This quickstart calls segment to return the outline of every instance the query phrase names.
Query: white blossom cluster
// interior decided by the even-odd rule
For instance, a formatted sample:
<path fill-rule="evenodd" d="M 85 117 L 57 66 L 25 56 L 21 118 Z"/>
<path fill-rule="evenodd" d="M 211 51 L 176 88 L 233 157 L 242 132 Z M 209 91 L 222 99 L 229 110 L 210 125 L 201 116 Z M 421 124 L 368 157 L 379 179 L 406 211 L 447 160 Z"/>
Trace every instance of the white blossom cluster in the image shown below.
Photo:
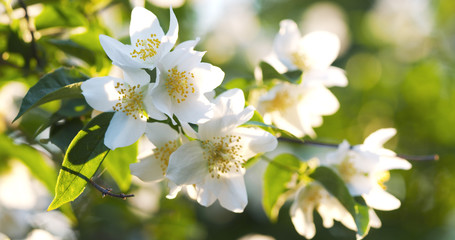
<path fill-rule="evenodd" d="M 225 92 L 213 99 L 210 96 L 213 90 L 220 85 L 224 77 L 224 73 L 220 68 L 200 61 L 205 53 L 193 50 L 198 40 L 186 41 L 174 47 L 177 40 L 178 30 L 177 19 L 170 8 L 170 27 L 165 35 L 155 15 L 144 8 L 136 7 L 132 13 L 130 28 L 131 45 L 125 45 L 114 39 L 101 35 L 100 40 L 103 47 L 113 64 L 123 69 L 124 78 L 105 77 L 91 78 L 82 84 L 82 93 L 87 101 L 94 109 L 105 112 L 115 112 L 106 132 L 104 142 L 106 146 L 112 150 L 135 143 L 144 133 L 155 147 L 148 152 L 140 155 L 140 162 L 131 165 L 131 173 L 146 181 L 157 181 L 168 178 L 171 191 L 168 197 L 173 197 L 183 187 L 188 186 L 194 190 L 197 201 L 204 206 L 210 206 L 217 198 L 222 206 L 234 212 L 242 212 L 247 203 L 246 189 L 243 177 L 245 170 L 244 162 L 257 154 L 273 150 L 277 144 L 277 139 L 271 134 L 261 129 L 240 127 L 253 116 L 254 107 L 246 107 L 243 92 L 239 89 L 233 89 Z M 169 118 L 175 124 L 179 123 L 179 132 L 164 123 L 155 122 Z M 145 70 L 156 70 L 156 81 L 151 83 L 150 76 Z M 197 132 L 189 125 L 197 125 Z"/>
<path fill-rule="evenodd" d="M 123 69 L 124 79 L 106 76 L 91 78 L 82 84 L 82 93 L 90 106 L 101 112 L 115 112 L 105 135 L 104 144 L 112 150 L 133 144 L 144 134 L 154 146 L 138 156 L 139 162 L 130 165 L 131 173 L 144 181 L 160 181 L 166 179 L 170 190 L 167 198 L 173 198 L 183 187 L 200 205 L 209 206 L 217 200 L 225 208 L 234 212 L 242 212 L 248 202 L 244 178 L 246 161 L 260 153 L 273 151 L 278 144 L 277 137 L 259 128 L 247 127 L 243 125 L 252 118 L 255 110 L 252 106 L 245 107 L 244 93 L 239 89 L 228 90 L 215 97 L 214 91 L 223 81 L 224 73 L 220 68 L 201 61 L 204 53 L 193 49 L 200 39 L 186 41 L 176 45 L 178 37 L 178 23 L 171 7 L 169 31 L 165 34 L 154 14 L 144 8 L 136 7 L 132 13 L 130 27 L 131 45 L 126 45 L 107 36 L 100 35 L 101 44 L 114 65 Z M 273 45 L 273 51 L 279 63 L 288 71 L 300 70 L 302 74 L 298 84 L 277 80 L 254 104 L 266 123 L 287 131 L 300 138 L 304 136 L 316 137 L 313 128 L 323 125 L 322 116 L 334 114 L 339 108 L 339 102 L 328 88 L 335 86 L 344 87 L 348 83 L 343 70 L 331 65 L 338 55 L 340 44 L 336 35 L 322 31 L 310 33 L 302 37 L 295 22 L 283 19 Z M 400 207 L 400 201 L 385 191 L 385 182 L 391 169 L 408 169 L 412 166 L 406 161 L 397 157 L 395 153 L 382 147 L 383 143 L 395 134 L 395 129 L 382 129 L 368 137 L 362 145 L 350 146 L 346 141 L 339 145 L 338 149 L 318 159 L 318 166 L 327 166 L 340 176 L 348 188 L 351 195 L 363 197 L 370 208 L 370 227 L 380 227 L 381 223 L 372 209 L 391 210 Z M 291 208 L 291 219 L 298 233 L 307 238 L 312 238 L 316 232 L 313 220 L 314 208 L 322 217 L 324 227 L 332 227 L 334 220 L 342 222 L 346 227 L 355 230 L 356 226 L 353 218 L 343 205 L 320 184 L 315 181 L 297 185 L 295 200 Z M 149 74 L 154 69 L 156 73 L 156 80 L 152 82 Z M 173 124 L 162 123 L 169 118 Z"/>

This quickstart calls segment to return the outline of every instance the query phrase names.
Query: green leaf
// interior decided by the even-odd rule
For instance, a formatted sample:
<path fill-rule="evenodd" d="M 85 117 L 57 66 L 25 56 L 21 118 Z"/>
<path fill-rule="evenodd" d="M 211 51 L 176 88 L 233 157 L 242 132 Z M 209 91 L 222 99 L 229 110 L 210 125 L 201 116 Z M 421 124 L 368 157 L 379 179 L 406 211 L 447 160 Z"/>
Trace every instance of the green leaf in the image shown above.
<path fill-rule="evenodd" d="M 78 118 L 73 118 L 75 119 L 66 120 L 62 122 L 55 122 L 51 127 L 49 137 L 50 142 L 54 144 L 61 149 L 64 154 L 66 152 L 68 147 L 74 138 L 83 127 L 83 125 L 82 121 Z"/>
<path fill-rule="evenodd" d="M 279 73 L 274 67 L 267 63 L 262 61 L 259 65 L 261 69 L 262 73 L 263 80 L 266 81 L 277 79 L 290 82 L 292 83 L 296 83 L 300 80 L 302 73 L 300 70 L 287 72 L 283 74 Z"/>
<path fill-rule="evenodd" d="M 119 187 L 121 191 L 126 191 L 130 188 L 131 182 L 131 175 L 129 167 L 130 164 L 136 162 L 136 158 L 138 153 L 138 148 L 137 143 L 126 147 L 118 148 L 113 151 L 111 151 L 109 155 L 103 163 L 107 170 L 116 182 Z"/>
<path fill-rule="evenodd" d="M 232 89 L 237 88 L 242 89 L 246 92 L 251 86 L 255 84 L 255 81 L 253 80 L 242 78 L 235 78 L 223 83 L 222 86 L 226 89 Z M 245 98 L 247 98 L 246 96 Z"/>
<path fill-rule="evenodd" d="M 355 221 L 356 225 L 358 229 L 357 234 L 362 237 L 366 236 L 369 230 L 369 220 L 368 207 L 363 203 L 358 203 L 350 194 L 344 182 L 334 171 L 327 167 L 321 166 L 314 170 L 314 172 L 310 174 L 310 177 L 316 180 L 322 184 L 331 194 L 339 200 L 339 201 L 353 217 Z"/>
<path fill-rule="evenodd" d="M 46 119 L 42 125 L 36 130 L 35 135 L 36 136 L 49 127 L 55 124 L 59 121 L 63 119 L 73 118 L 82 116 L 88 114 L 92 109 L 87 103 L 84 99 L 63 99 L 59 110 Z M 77 133 L 81 129 L 78 129 Z M 74 133 L 73 137 L 76 135 Z"/>
<path fill-rule="evenodd" d="M 23 100 L 18 114 L 14 120 L 15 121 L 30 109 L 40 105 L 54 100 L 83 97 L 80 88 L 81 82 L 87 80 L 88 77 L 80 73 L 74 69 L 59 68 L 55 71 L 45 75 L 32 87 L 29 90 Z"/>
<path fill-rule="evenodd" d="M 50 39 L 47 41 L 62 51 L 68 54 L 78 58 L 84 61 L 88 64 L 90 65 L 94 65 L 95 63 L 95 53 L 92 51 L 82 46 L 71 40 Z"/>
<path fill-rule="evenodd" d="M 40 15 L 35 18 L 35 25 L 37 30 L 53 27 L 74 27 L 87 25 L 87 19 L 75 8 L 71 8 L 64 6 L 61 3 L 53 5 L 44 5 L 44 8 Z"/>
<path fill-rule="evenodd" d="M 55 196 L 52 202 L 48 208 L 48 211 L 58 208 L 63 204 L 74 200 L 82 193 L 87 183 L 95 173 L 107 154 L 109 149 L 104 144 L 104 136 L 111 119 L 112 119 L 113 113 L 102 113 L 90 121 L 76 136 L 71 143 L 66 154 L 62 164 L 62 169 L 60 170 L 55 189 Z"/>
<path fill-rule="evenodd" d="M 275 135 L 276 132 L 275 131 L 277 128 L 275 126 L 266 124 L 264 122 L 262 116 L 259 112 L 255 110 L 254 113 L 253 117 L 248 121 L 241 126 L 251 126 L 258 127 L 274 135 Z"/>
<path fill-rule="evenodd" d="M 11 28 L 11 25 L 9 30 L 8 28 L 8 34 L 7 39 L 3 38 L 7 41 L 7 51 L 11 53 L 18 53 L 22 56 L 23 60 L 23 65 L 22 65 L 25 69 L 29 69 L 30 65 L 30 61 L 32 57 L 31 44 L 24 42 L 23 38 L 20 34 L 20 31 Z"/>
<path fill-rule="evenodd" d="M 277 220 L 278 214 L 280 209 L 285 202 L 289 194 L 289 183 L 293 180 L 293 176 L 297 174 L 302 164 L 303 164 L 298 158 L 291 154 L 281 154 L 273 159 L 269 164 L 264 174 L 263 201 L 263 205 L 265 212 L 272 222 Z"/>

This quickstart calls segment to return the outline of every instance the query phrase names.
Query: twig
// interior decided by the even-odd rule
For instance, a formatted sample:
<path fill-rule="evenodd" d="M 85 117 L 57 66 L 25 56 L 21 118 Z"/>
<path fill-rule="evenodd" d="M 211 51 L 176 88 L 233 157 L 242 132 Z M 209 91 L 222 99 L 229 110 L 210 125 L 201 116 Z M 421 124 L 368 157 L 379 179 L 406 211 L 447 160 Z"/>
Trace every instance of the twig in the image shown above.
<path fill-rule="evenodd" d="M 113 197 L 120 198 L 124 200 L 125 200 L 129 197 L 134 197 L 134 194 L 122 194 L 124 193 L 117 194 L 110 192 L 113 190 L 109 188 L 106 188 L 102 187 L 96 183 L 91 179 L 90 179 L 87 181 L 99 191 L 102 193 L 102 197 L 104 197 L 107 195 Z"/>
<path fill-rule="evenodd" d="M 39 67 L 42 67 L 41 61 L 39 57 L 38 56 L 37 48 L 34 31 L 31 26 L 29 17 L 27 7 L 23 0 L 19 0 L 19 2 L 20 6 L 24 9 L 25 13 L 25 17 L 27 22 L 27 26 L 31 36 L 31 45 L 32 57 L 35 58 Z"/>
<path fill-rule="evenodd" d="M 280 141 L 293 143 L 305 145 L 312 145 L 324 147 L 331 147 L 336 148 L 340 145 L 337 144 L 320 142 L 311 140 L 306 140 L 296 139 L 285 137 L 279 137 L 278 140 Z M 398 157 L 413 161 L 434 161 L 439 160 L 439 156 L 438 154 L 430 155 L 413 155 L 397 154 L 397 158 Z"/>
<path fill-rule="evenodd" d="M 69 167 L 62 166 L 62 170 L 66 171 L 79 177 L 83 179 L 89 183 L 99 191 L 101 192 L 103 197 L 104 197 L 107 195 L 113 197 L 120 198 L 125 200 L 129 197 L 134 197 L 134 194 L 122 194 L 124 193 L 117 194 L 110 192 L 113 190 L 109 188 L 106 188 L 102 187 L 96 183 L 91 179 L 80 173 L 68 168 Z"/>
<path fill-rule="evenodd" d="M 398 157 L 409 160 L 416 161 L 435 161 L 439 160 L 439 156 L 438 154 L 430 155 L 413 155 L 397 154 L 397 158 Z"/>

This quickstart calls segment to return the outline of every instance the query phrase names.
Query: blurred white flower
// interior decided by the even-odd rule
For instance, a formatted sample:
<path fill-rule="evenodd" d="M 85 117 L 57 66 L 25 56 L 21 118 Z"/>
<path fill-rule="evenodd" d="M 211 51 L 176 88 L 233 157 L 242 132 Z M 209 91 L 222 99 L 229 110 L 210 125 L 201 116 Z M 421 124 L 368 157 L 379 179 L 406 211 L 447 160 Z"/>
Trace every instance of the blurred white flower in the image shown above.
<path fill-rule="evenodd" d="M 0 232 L 0 240 L 10 240 L 10 238 L 4 234 Z"/>
<path fill-rule="evenodd" d="M 107 130 L 105 135 L 104 144 L 109 148 L 113 150 L 118 147 L 122 147 L 130 145 L 135 142 L 144 134 L 148 117 L 160 120 L 166 119 L 163 113 L 159 112 L 152 103 L 149 92 L 154 85 L 150 82 L 150 77 L 146 72 L 142 70 L 124 69 L 124 79 L 112 77 L 98 77 L 89 79 L 81 84 L 82 93 L 88 104 L 96 110 L 104 112 L 115 112 Z"/>
<path fill-rule="evenodd" d="M 352 230 L 357 231 L 356 225 L 352 216 L 337 199 L 330 194 L 323 186 L 316 182 L 313 182 L 299 189 L 295 197 L 293 204 L 291 205 L 290 212 L 291 219 L 295 228 L 298 233 L 308 239 L 313 238 L 316 232 L 316 230 L 313 219 L 313 211 L 316 209 L 322 219 L 324 228 L 331 228 L 334 224 L 334 220 L 341 222 L 343 225 Z M 370 226 L 377 228 L 381 226 L 381 222 L 373 210 L 371 208 L 369 212 L 370 222 L 369 221 Z"/>
<path fill-rule="evenodd" d="M 379 41 L 391 44 L 395 46 L 395 51 L 400 60 L 409 61 L 415 61 L 425 57 L 431 52 L 432 46 L 432 33 L 434 29 L 435 21 L 433 5 L 431 0 L 402 0 L 398 1 L 392 0 L 376 0 L 371 10 L 366 16 L 366 21 L 368 29 Z"/>
<path fill-rule="evenodd" d="M 160 185 L 155 182 L 144 182 L 137 178 L 133 176 L 132 181 L 138 188 L 134 191 L 134 198 L 130 198 L 129 201 L 131 204 L 133 211 L 139 215 L 148 218 L 154 213 L 160 209 L 161 189 Z"/>
<path fill-rule="evenodd" d="M 31 228 L 29 220 L 31 214 L 29 211 L 23 210 L 12 209 L 6 208 L 0 205 L 0 232 L 4 233 L 5 235 L 14 239 L 23 238 Z"/>
<path fill-rule="evenodd" d="M 313 127 L 321 126 L 323 122 L 322 116 L 334 114 L 339 109 L 339 104 L 336 98 L 324 85 L 315 83 L 309 85 L 303 84 L 297 85 L 284 82 L 276 85 L 268 92 L 259 98 L 257 106 L 258 111 L 263 115 L 264 122 L 268 124 L 274 124 L 278 127 L 291 133 L 298 137 L 302 137 L 306 134 L 314 138 L 315 134 Z"/>
<path fill-rule="evenodd" d="M 69 220 L 60 212 L 56 211 L 48 212 L 44 212 L 52 198 L 43 185 L 33 178 L 29 170 L 21 163 L 17 161 L 11 161 L 11 171 L 0 176 L 0 232 L 13 239 L 24 239 L 31 229 L 43 229 L 56 238 L 61 239 L 75 239 L 75 235 L 71 228 Z"/>
<path fill-rule="evenodd" d="M 26 240 L 55 240 L 60 239 L 54 236 L 50 233 L 44 230 L 40 229 L 34 229 L 27 235 Z"/>
<path fill-rule="evenodd" d="M 302 37 L 296 23 L 291 20 L 284 20 L 280 22 L 280 28 L 279 32 L 275 38 L 273 46 L 275 55 L 285 67 L 287 71 L 303 70 L 302 82 L 309 82 L 316 81 L 323 84 L 327 87 L 335 86 L 339 86 L 343 87 L 347 85 L 347 80 L 343 70 L 336 67 L 330 66 L 337 57 L 340 49 L 340 42 L 337 36 L 332 33 L 324 31 L 317 31 L 309 33 Z"/>
<path fill-rule="evenodd" d="M 340 40 L 340 54 L 342 54 L 347 50 L 350 43 L 350 36 L 349 29 L 347 25 L 347 16 L 345 10 L 338 4 L 334 2 L 324 1 L 317 1 L 306 8 L 304 13 L 299 23 L 299 27 L 301 25 L 302 33 L 306 33 L 316 31 L 327 31 L 336 34 Z"/>
<path fill-rule="evenodd" d="M 275 240 L 275 238 L 270 236 L 259 234 L 250 234 L 243 236 L 238 239 L 239 240 Z"/>
<path fill-rule="evenodd" d="M 148 0 L 148 2 L 149 2 L 156 6 L 163 8 L 170 8 L 170 7 L 174 8 L 178 8 L 182 6 L 185 2 L 185 0 Z"/>
<path fill-rule="evenodd" d="M 0 117 L 3 118 L 7 125 L 11 124 L 14 119 L 18 113 L 21 102 L 23 98 L 27 92 L 27 87 L 24 83 L 12 81 L 2 86 L 0 93 Z"/>
<path fill-rule="evenodd" d="M 114 64 L 124 68 L 145 68 L 152 69 L 156 67 L 156 63 L 160 60 L 162 56 L 169 52 L 173 47 L 178 37 L 178 23 L 172 8 L 170 8 L 170 22 L 169 29 L 166 35 L 164 33 L 159 23 L 157 18 L 153 13 L 142 7 L 135 7 L 133 10 L 131 15 L 130 30 L 131 45 L 125 45 L 117 40 L 104 35 L 100 35 L 100 42 L 106 53 L 113 62 Z"/>
<path fill-rule="evenodd" d="M 308 239 L 310 239 L 314 237 L 316 230 L 313 220 L 313 211 L 316 209 L 322 218 L 324 227 L 329 228 L 333 226 L 335 220 L 339 221 L 352 230 L 356 230 L 355 222 L 350 214 L 341 204 L 341 203 L 319 184 L 315 182 L 313 182 L 301 188 L 300 188 L 296 195 L 293 203 L 290 209 L 290 216 L 295 228 L 298 233 Z"/>
<path fill-rule="evenodd" d="M 281 72 L 299 70 L 303 70 L 301 82 L 298 84 L 280 83 L 275 86 L 267 93 L 259 98 L 258 105 L 258 110 L 264 117 L 264 121 L 269 124 L 274 124 L 278 127 L 291 133 L 298 137 L 303 137 L 304 135 L 315 136 L 313 128 L 322 125 L 322 116 L 334 114 L 338 110 L 339 106 L 338 99 L 326 88 L 333 86 L 347 86 L 347 79 L 342 69 L 330 66 L 337 56 L 339 51 L 340 44 L 337 36 L 331 33 L 323 31 L 312 32 L 306 35 L 302 38 L 295 22 L 291 20 L 283 20 L 280 24 L 280 30 L 274 41 L 274 52 L 276 59 L 272 57 L 267 60 L 272 64 Z M 281 71 L 279 64 L 283 64 Z"/>
<path fill-rule="evenodd" d="M 412 167 L 409 162 L 401 158 L 397 157 L 393 151 L 383 148 L 383 144 L 396 134 L 396 130 L 392 128 L 378 130 L 366 138 L 363 144 L 351 147 L 345 140 L 335 152 L 327 154 L 326 158 L 321 159 L 321 165 L 330 167 L 336 171 L 345 182 L 352 196 L 362 196 L 365 200 L 367 205 L 375 209 L 387 211 L 396 209 L 400 207 L 400 201 L 392 195 L 385 191 L 386 187 L 384 183 L 390 179 L 389 170 L 396 169 L 409 169 Z"/>
<path fill-rule="evenodd" d="M 179 185 L 186 185 L 195 184 L 197 192 L 197 201 L 204 206 L 209 206 L 218 199 L 222 207 L 234 212 L 242 212 L 247 203 L 247 195 L 243 176 L 245 172 L 244 163 L 250 158 L 261 152 L 273 151 L 277 144 L 277 140 L 273 135 L 260 129 L 237 127 L 250 119 L 253 115 L 254 109 L 250 107 L 244 108 L 245 103 L 243 92 L 237 88 L 223 93 L 215 99 L 214 117 L 208 121 L 199 125 L 198 132 L 199 138 L 183 145 L 171 155 L 167 175 L 170 180 Z"/>

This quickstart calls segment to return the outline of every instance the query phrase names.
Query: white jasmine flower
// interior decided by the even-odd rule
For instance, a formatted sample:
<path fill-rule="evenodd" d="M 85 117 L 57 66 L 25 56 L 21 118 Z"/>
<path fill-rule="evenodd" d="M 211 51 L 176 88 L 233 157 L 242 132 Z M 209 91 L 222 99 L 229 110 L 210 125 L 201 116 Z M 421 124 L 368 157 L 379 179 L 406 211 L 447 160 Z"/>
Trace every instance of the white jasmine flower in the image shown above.
<path fill-rule="evenodd" d="M 313 32 L 301 37 L 296 23 L 291 20 L 283 20 L 280 24 L 280 30 L 274 41 L 274 53 L 278 59 L 285 67 L 287 71 L 299 70 L 303 71 L 301 83 L 297 85 L 293 84 L 283 83 L 278 84 L 274 87 L 265 95 L 259 99 L 258 108 L 259 112 L 264 116 L 264 121 L 269 124 L 273 123 L 278 127 L 291 133 L 298 137 L 302 137 L 306 135 L 313 137 L 316 135 L 312 127 L 320 127 L 323 123 L 322 116 L 334 114 L 339 109 L 339 103 L 336 97 L 326 88 L 333 86 L 347 86 L 347 80 L 342 69 L 330 66 L 337 56 L 339 51 L 340 45 L 338 37 L 332 33 L 321 31 Z"/>
<path fill-rule="evenodd" d="M 252 107 L 244 108 L 245 101 L 242 90 L 234 89 L 225 92 L 216 98 L 213 119 L 199 125 L 198 139 L 184 144 L 171 155 L 167 175 L 170 180 L 179 185 L 195 184 L 197 192 L 197 200 L 201 205 L 208 206 L 218 199 L 222 207 L 234 212 L 242 212 L 247 203 L 247 195 L 243 176 L 245 172 L 244 163 L 250 158 L 261 152 L 273 151 L 277 144 L 276 137 L 265 131 L 260 129 L 237 127 L 250 119 L 255 111 Z"/>
<path fill-rule="evenodd" d="M 330 194 L 327 190 L 318 183 L 313 182 L 301 188 L 300 188 L 295 197 L 295 199 L 290 209 L 290 216 L 295 228 L 298 233 L 308 239 L 313 238 L 316 232 L 316 230 L 313 219 L 313 211 L 316 209 L 322 218 L 324 227 L 329 228 L 333 226 L 335 220 L 342 222 L 347 227 L 355 231 L 356 227 L 355 222 L 350 214 L 337 199 Z"/>
<path fill-rule="evenodd" d="M 336 98 L 324 85 L 315 83 L 310 86 L 302 85 L 297 85 L 284 82 L 276 85 L 268 92 L 264 95 L 260 97 L 258 105 L 258 111 L 263 115 L 264 121 L 268 124 L 274 123 L 277 127 L 287 131 L 298 137 L 302 137 L 306 135 L 313 137 L 316 135 L 313 128 L 322 125 L 323 121 L 321 116 L 334 114 L 339 109 L 339 104 Z"/>
<path fill-rule="evenodd" d="M 144 181 L 150 182 L 155 182 L 163 180 L 169 163 L 169 157 L 182 143 L 182 138 L 179 133 L 166 124 L 155 122 L 153 123 L 147 123 L 145 134 L 150 141 L 154 146 L 154 148 L 142 153 L 138 156 L 139 162 L 130 164 L 131 173 Z"/>
<path fill-rule="evenodd" d="M 346 141 L 339 145 L 337 151 L 329 154 L 321 161 L 321 165 L 329 166 L 335 170 L 345 182 L 352 196 L 362 196 L 365 200 L 367 205 L 375 209 L 388 211 L 396 209 L 400 207 L 400 201 L 392 195 L 385 191 L 386 187 L 383 183 L 389 179 L 389 170 L 394 169 L 411 169 L 411 164 L 407 161 L 398 157 L 393 151 L 383 148 L 384 143 L 396 134 L 396 130 L 392 128 L 381 129 L 371 134 L 364 142 L 364 144 L 351 147 Z"/>
<path fill-rule="evenodd" d="M 130 32 L 131 45 L 125 45 L 118 41 L 110 37 L 104 35 L 100 35 L 100 42 L 106 53 L 115 65 L 122 67 L 137 68 L 146 68 L 153 69 L 162 56 L 169 52 L 173 47 L 178 37 L 178 23 L 172 8 L 170 8 L 170 22 L 169 29 L 166 35 L 164 33 L 157 18 L 153 13 L 142 7 L 135 7 L 132 12 L 129 32 Z"/>
<path fill-rule="evenodd" d="M 295 199 L 290 209 L 290 213 L 291 219 L 295 228 L 298 233 L 308 239 L 314 238 L 316 231 L 313 219 L 313 213 L 316 208 L 323 221 L 323 226 L 326 228 L 331 228 L 334 224 L 334 220 L 339 221 L 348 228 L 354 231 L 358 231 L 356 225 L 352 216 L 337 199 L 330 194 L 323 186 L 316 182 L 313 182 L 299 189 L 295 197 Z M 381 226 L 381 222 L 373 210 L 371 208 L 369 212 L 370 222 L 369 221 L 370 226 L 377 228 Z"/>
<path fill-rule="evenodd" d="M 107 130 L 105 135 L 104 144 L 109 148 L 113 150 L 118 147 L 122 147 L 130 145 L 137 141 L 145 132 L 147 118 L 149 117 L 160 120 L 167 119 L 164 115 L 155 108 L 150 98 L 149 90 L 154 86 L 150 82 L 150 77 L 145 71 L 141 70 L 124 69 L 124 79 L 112 77 L 98 77 L 89 79 L 81 84 L 82 93 L 88 104 L 96 110 L 104 112 L 115 112 Z"/>
<path fill-rule="evenodd" d="M 338 37 L 332 33 L 324 31 L 318 31 L 312 32 L 302 37 L 295 22 L 291 20 L 284 20 L 280 22 L 280 29 L 274 41 L 274 53 L 280 61 L 289 71 L 298 70 L 302 70 L 303 74 L 302 78 L 304 82 L 310 82 L 314 81 L 319 82 L 328 87 L 333 86 L 347 86 L 347 80 L 342 69 L 336 67 L 330 66 L 337 57 L 340 49 L 340 42 Z"/>
<path fill-rule="evenodd" d="M 176 131 L 166 124 L 156 122 L 152 123 L 147 123 L 145 134 L 148 139 L 153 145 L 152 149 L 143 152 L 138 156 L 139 162 L 131 164 L 130 165 L 131 174 L 136 176 L 143 181 L 148 182 L 158 182 L 166 179 L 165 174 L 168 167 L 170 155 L 178 149 L 186 139 Z M 179 193 L 183 186 L 178 186 L 169 180 L 168 185 L 170 191 L 166 198 L 172 199 Z"/>
<path fill-rule="evenodd" d="M 224 77 L 224 73 L 221 69 L 210 64 L 201 62 L 201 59 L 204 53 L 192 50 L 197 43 L 198 40 L 184 42 L 179 45 L 171 52 L 164 56 L 158 65 L 157 70 L 157 85 L 152 91 L 152 97 L 156 107 L 171 118 L 175 115 L 181 122 L 200 123 L 206 121 L 213 116 L 212 110 L 213 106 L 204 94 L 210 92 L 220 85 Z"/>

